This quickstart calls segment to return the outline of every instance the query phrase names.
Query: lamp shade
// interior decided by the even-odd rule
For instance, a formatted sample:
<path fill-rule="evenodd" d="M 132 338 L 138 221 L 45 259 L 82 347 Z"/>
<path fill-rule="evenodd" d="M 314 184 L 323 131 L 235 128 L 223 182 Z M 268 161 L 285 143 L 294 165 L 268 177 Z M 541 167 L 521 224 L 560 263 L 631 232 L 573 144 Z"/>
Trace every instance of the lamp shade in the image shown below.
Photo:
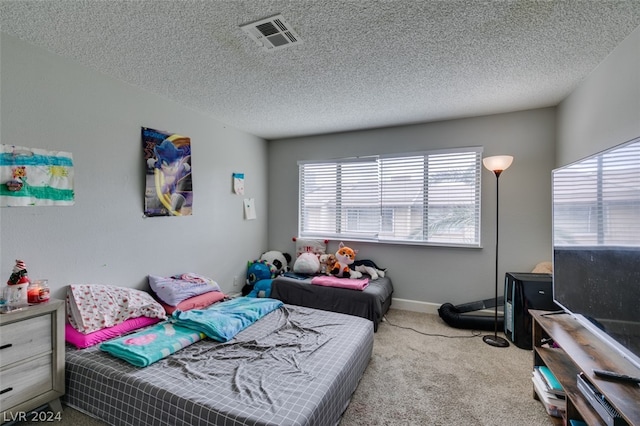
<path fill-rule="evenodd" d="M 501 155 L 497 156 L 493 156 L 484 158 L 483 161 L 484 167 L 493 172 L 501 172 L 505 170 L 512 164 L 513 160 L 513 156 L 505 155 Z"/>

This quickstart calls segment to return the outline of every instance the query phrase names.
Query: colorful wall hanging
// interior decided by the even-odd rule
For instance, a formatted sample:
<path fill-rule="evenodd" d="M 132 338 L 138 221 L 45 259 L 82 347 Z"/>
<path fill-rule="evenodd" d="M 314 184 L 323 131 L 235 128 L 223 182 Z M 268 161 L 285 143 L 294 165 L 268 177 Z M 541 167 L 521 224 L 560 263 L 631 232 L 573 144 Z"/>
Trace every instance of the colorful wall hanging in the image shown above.
<path fill-rule="evenodd" d="M 192 214 L 193 195 L 192 187 L 191 152 L 190 139 L 191 138 L 158 130 L 142 127 L 141 135 L 145 162 L 146 176 L 144 215 L 148 217 L 161 216 L 184 216 Z"/>
<path fill-rule="evenodd" d="M 73 176 L 73 160 L 72 153 L 2 144 L 0 148 L 0 206 L 66 206 L 74 204 Z"/>

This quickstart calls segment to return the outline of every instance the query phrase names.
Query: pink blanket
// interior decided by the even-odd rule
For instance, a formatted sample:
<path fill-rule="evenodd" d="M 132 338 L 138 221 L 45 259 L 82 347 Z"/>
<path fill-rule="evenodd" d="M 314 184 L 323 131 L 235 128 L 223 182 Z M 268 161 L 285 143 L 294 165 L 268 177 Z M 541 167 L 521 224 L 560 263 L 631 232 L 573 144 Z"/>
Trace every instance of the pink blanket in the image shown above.
<path fill-rule="evenodd" d="M 357 279 L 344 278 L 340 278 L 333 276 L 317 276 L 311 279 L 311 283 L 317 285 L 350 289 L 363 291 L 368 285 L 369 283 L 369 278 Z"/>

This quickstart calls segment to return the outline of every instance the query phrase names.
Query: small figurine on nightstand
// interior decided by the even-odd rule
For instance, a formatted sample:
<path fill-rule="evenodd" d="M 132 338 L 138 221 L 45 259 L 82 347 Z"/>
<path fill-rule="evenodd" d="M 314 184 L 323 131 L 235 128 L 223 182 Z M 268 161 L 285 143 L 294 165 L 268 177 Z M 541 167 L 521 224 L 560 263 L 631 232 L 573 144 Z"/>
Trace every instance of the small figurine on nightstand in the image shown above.
<path fill-rule="evenodd" d="M 6 303 L 11 308 L 15 308 L 29 305 L 28 304 L 27 289 L 30 282 L 27 273 L 25 261 L 20 260 L 16 260 L 16 263 L 13 269 L 13 271 L 7 283 L 8 287 L 7 292 Z"/>

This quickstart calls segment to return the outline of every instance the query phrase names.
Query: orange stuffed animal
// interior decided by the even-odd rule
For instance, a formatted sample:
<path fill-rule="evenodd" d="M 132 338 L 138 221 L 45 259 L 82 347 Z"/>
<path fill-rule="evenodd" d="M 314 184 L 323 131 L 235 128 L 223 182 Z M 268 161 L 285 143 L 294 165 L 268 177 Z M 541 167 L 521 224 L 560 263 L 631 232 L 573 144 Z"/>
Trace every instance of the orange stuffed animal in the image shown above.
<path fill-rule="evenodd" d="M 354 279 L 362 277 L 362 272 L 351 270 L 350 265 L 354 262 L 357 251 L 345 245 L 341 242 L 338 250 L 335 255 L 336 261 L 330 271 L 333 276 L 340 277 L 348 277 Z"/>

